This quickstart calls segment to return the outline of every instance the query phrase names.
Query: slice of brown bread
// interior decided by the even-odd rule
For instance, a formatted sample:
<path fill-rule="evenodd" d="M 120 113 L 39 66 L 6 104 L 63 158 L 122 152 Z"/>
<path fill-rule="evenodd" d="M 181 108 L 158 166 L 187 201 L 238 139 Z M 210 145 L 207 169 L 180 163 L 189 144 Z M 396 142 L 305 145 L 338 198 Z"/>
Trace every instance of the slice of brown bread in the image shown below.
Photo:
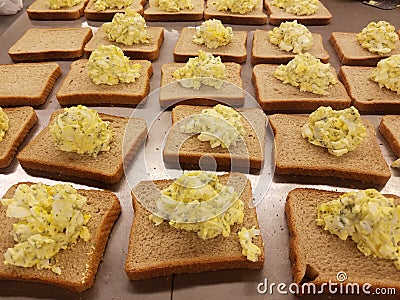
<path fill-rule="evenodd" d="M 0 91 L 0 106 L 21 106 L 25 105 L 36 106 L 42 105 L 46 100 L 52 89 L 56 81 L 61 74 L 60 66 L 56 63 L 21 63 L 19 64 L 12 64 L 0 65 L 0 80 L 2 84 Z"/>
<path fill-rule="evenodd" d="M 123 175 L 123 168 L 124 158 L 126 163 L 131 159 L 145 139 L 147 132 L 146 122 L 141 119 L 133 119 L 103 114 L 99 114 L 102 120 L 110 122 L 109 128 L 111 129 L 114 135 L 110 150 L 105 152 L 100 152 L 96 157 L 58 150 L 55 146 L 49 130 L 49 125 L 43 129 L 31 142 L 20 151 L 17 157 L 22 167 L 28 172 L 40 171 L 45 175 L 52 178 L 57 174 L 62 181 L 64 176 L 75 179 L 74 181 L 78 181 L 82 178 L 110 184 L 117 183 Z M 52 122 L 55 117 L 64 110 L 59 109 L 52 114 L 49 124 Z"/>
<path fill-rule="evenodd" d="M 253 65 L 256 64 L 285 64 L 295 57 L 296 54 L 281 49 L 277 46 L 271 43 L 268 34 L 268 30 L 260 30 L 255 30 L 252 45 L 251 61 Z M 329 56 L 328 52 L 324 48 L 321 35 L 316 33 L 312 33 L 313 41 L 313 46 L 308 52 L 314 56 L 318 58 L 324 63 L 329 63 Z"/>
<path fill-rule="evenodd" d="M 261 109 L 247 109 L 241 110 L 242 120 L 245 132 L 242 140 L 237 141 L 236 146 L 231 146 L 228 150 L 221 147 L 211 148 L 210 143 L 201 141 L 197 138 L 198 134 L 188 134 L 183 132 L 182 127 L 192 120 L 193 115 L 200 114 L 202 110 L 209 107 L 200 106 L 178 105 L 172 109 L 172 127 L 167 136 L 163 151 L 163 157 L 166 162 L 198 165 L 202 156 L 210 156 L 214 158 L 218 168 L 226 169 L 233 168 L 245 168 L 253 170 L 258 170 L 262 169 L 264 162 L 264 155 L 266 132 L 266 116 Z"/>
<path fill-rule="evenodd" d="M 96 0 L 90 0 L 85 8 L 84 13 L 84 15 L 87 20 L 98 21 L 111 21 L 116 13 L 123 13 L 125 10 L 125 8 L 118 9 L 116 8 L 110 9 L 106 9 L 102 11 L 97 11 L 95 5 Z M 145 1 L 138 0 L 134 0 L 134 1 L 129 7 L 136 11 L 140 14 L 143 15 L 143 6 Z"/>
<path fill-rule="evenodd" d="M 376 53 L 373 53 L 362 47 L 358 42 L 356 38 L 357 33 L 341 32 L 332 32 L 330 36 L 329 40 L 333 46 L 340 60 L 344 65 L 367 66 L 376 66 L 378 62 L 382 59 L 395 54 L 400 54 L 400 41 L 398 41 L 396 45 L 396 49 L 385 55 L 380 55 Z"/>
<path fill-rule="evenodd" d="M 67 7 L 58 9 L 51 9 L 48 4 L 48 0 L 35 0 L 26 10 L 28 15 L 30 19 L 45 20 L 71 20 L 80 18 L 83 15 L 85 6 L 86 6 L 89 0 L 84 0 L 80 3 L 71 7 Z"/>
<path fill-rule="evenodd" d="M 253 226 L 259 228 L 255 207 L 250 208 L 252 194 L 250 181 L 243 174 L 232 173 L 230 186 L 241 191 L 244 184 L 246 184 L 239 197 L 245 203 L 243 223 L 231 226 L 231 234 L 225 238 L 221 236 L 205 241 L 198 237 L 196 233 L 175 229 L 164 222 L 157 227 L 149 218 L 150 212 L 142 206 L 141 201 L 152 201 L 160 196 L 161 191 L 173 182 L 173 180 L 141 181 L 132 191 L 133 205 L 135 215 L 131 230 L 127 257 L 125 266 L 125 270 L 130 280 L 137 280 L 179 273 L 195 273 L 199 272 L 239 268 L 262 269 L 264 260 L 264 245 L 261 235 L 252 240 L 263 251 L 257 262 L 251 262 L 243 256 L 237 233 L 243 227 L 249 228 Z M 218 176 L 222 184 L 227 184 L 228 175 Z"/>
<path fill-rule="evenodd" d="M 172 21 L 198 21 L 203 19 L 204 7 L 204 0 L 192 0 L 193 6 L 194 6 L 192 10 L 186 9 L 182 10 L 178 12 L 167 12 L 159 9 L 156 0 L 149 0 L 149 6 L 144 12 L 144 17 L 146 21 L 157 21 L 155 22 L 161 21 L 165 22 Z"/>
<path fill-rule="evenodd" d="M 23 36 L 8 50 L 8 54 L 14 62 L 32 61 L 59 60 L 79 58 L 83 55 L 83 50 L 86 43 L 90 40 L 93 35 L 91 28 L 32 28 L 27 30 Z"/>
<path fill-rule="evenodd" d="M 229 11 L 220 11 L 215 7 L 214 1 L 208 0 L 206 6 L 206 8 L 204 12 L 204 16 L 205 20 L 212 19 L 217 19 L 224 23 L 234 24 L 251 25 L 262 25 L 267 24 L 267 15 L 263 11 L 263 0 L 259 0 L 257 6 L 250 12 L 245 14 L 233 13 Z"/>
<path fill-rule="evenodd" d="M 367 135 L 356 149 L 340 157 L 337 157 L 329 153 L 325 148 L 313 145 L 301 136 L 301 129 L 304 124 L 308 123 L 308 116 L 276 114 L 269 117 L 269 121 L 275 135 L 275 161 L 276 163 L 275 174 L 282 174 L 325 177 L 331 177 L 354 180 L 376 186 L 381 185 L 385 185 L 391 175 L 389 168 L 383 157 L 376 138 L 374 126 L 368 120 L 362 120 L 367 129 Z"/>
<path fill-rule="evenodd" d="M 118 47 L 124 51 L 124 55 L 128 56 L 133 59 L 155 60 L 159 57 L 160 49 L 162 43 L 164 38 L 164 27 L 146 27 L 147 32 L 152 36 L 148 44 L 140 44 L 126 45 L 121 43 L 113 42 L 109 40 L 107 34 L 105 33 L 103 24 L 97 31 L 94 36 L 85 46 L 84 51 L 86 56 L 89 57 L 92 52 L 100 45 L 114 45 Z"/>
<path fill-rule="evenodd" d="M 400 158 L 400 115 L 387 115 L 382 117 L 379 127 L 379 131 L 385 139 L 386 141 L 397 158 Z"/>
<path fill-rule="evenodd" d="M 64 106 L 79 104 L 83 104 L 91 106 L 105 105 L 110 106 L 135 106 L 142 102 L 148 94 L 150 86 L 150 79 L 152 75 L 152 67 L 151 62 L 144 60 L 132 60 L 131 63 L 139 63 L 142 67 L 140 72 L 141 76 L 134 82 L 130 83 L 122 83 L 115 85 L 108 85 L 104 84 L 96 85 L 87 74 L 87 59 L 82 59 L 76 61 L 71 64 L 69 73 L 66 76 L 57 92 L 56 97 L 59 103 Z"/>
<path fill-rule="evenodd" d="M 379 84 L 369 79 L 369 77 L 372 73 L 374 67 L 348 66 L 342 66 L 339 72 L 339 76 L 352 100 L 353 100 L 353 104 L 359 111 L 377 114 L 378 113 L 400 113 L 400 95 L 395 92 L 385 88 L 379 88 Z"/>
<path fill-rule="evenodd" d="M 9 128 L 0 144 L 0 168 L 4 168 L 8 167 L 11 163 L 17 151 L 18 146 L 23 142 L 25 138 L 36 123 L 38 119 L 36 114 L 32 107 L 23 106 L 25 107 L 9 108 L 4 108 L 3 110 L 9 118 Z"/>
<path fill-rule="evenodd" d="M 90 241 L 85 242 L 81 239 L 71 248 L 65 250 L 61 250 L 55 257 L 57 264 L 61 269 L 62 273 L 58 275 L 49 270 L 37 270 L 35 267 L 27 268 L 10 265 L 5 265 L 0 259 L 0 278 L 7 280 L 28 281 L 55 285 L 78 292 L 81 292 L 93 286 L 96 274 L 104 253 L 108 238 L 113 226 L 121 211 L 121 207 L 118 199 L 112 192 L 105 190 L 78 190 L 78 192 L 87 198 L 87 203 L 84 209 L 89 213 L 91 217 L 87 225 L 91 235 Z M 13 247 L 14 243 L 12 233 L 12 226 L 16 219 L 6 217 L 6 208 L 0 204 L 0 234 L 1 238 L 0 249 L 1 254 L 5 253 L 8 248 Z M 6 193 L 2 198 L 9 198 L 13 197 L 15 190 L 19 184 L 14 184 Z"/>
<path fill-rule="evenodd" d="M 275 78 L 273 74 L 278 65 L 266 64 L 258 64 L 253 67 L 252 79 L 256 90 L 257 101 L 258 101 L 263 110 L 270 112 L 311 112 L 322 106 L 330 106 L 335 109 L 341 109 L 349 107 L 351 103 L 351 100 L 345 88 L 341 82 L 334 85 L 330 85 L 328 89 L 329 95 L 320 95 L 309 92 L 302 92 L 300 89 L 289 84 L 284 84 L 279 79 Z M 332 66 L 332 71 L 335 75 L 336 73 Z"/>
<path fill-rule="evenodd" d="M 326 289 L 329 282 L 340 284 L 337 278 L 337 273 L 346 272 L 347 280 L 342 282 L 344 291 L 347 283 L 359 283 L 360 294 L 364 283 L 372 285 L 370 290 L 371 294 L 378 287 L 393 287 L 400 293 L 399 272 L 391 261 L 370 256 L 366 256 L 357 249 L 356 243 L 349 239 L 342 241 L 338 236 L 331 234 L 316 224 L 317 212 L 317 205 L 321 203 L 336 199 L 343 193 L 305 188 L 297 188 L 288 193 L 285 210 L 290 237 L 290 257 L 292 264 L 292 271 L 294 282 L 298 284 L 315 284 L 319 292 L 324 282 Z M 393 195 L 396 204 L 400 204 L 400 197 Z"/>
<path fill-rule="evenodd" d="M 286 12 L 282 9 L 272 5 L 272 0 L 264 0 L 264 4 L 267 11 L 269 15 L 269 24 L 272 25 L 276 25 L 276 26 L 285 21 L 291 21 L 296 20 L 300 23 L 304 25 L 324 25 L 329 24 L 332 18 L 332 15 L 326 7 L 318 0 L 318 11 L 313 15 L 308 16 L 304 15 L 301 16 Z"/>
<path fill-rule="evenodd" d="M 172 75 L 174 71 L 184 66 L 186 63 L 170 63 L 162 65 L 161 70 L 161 86 L 159 98 L 160 106 L 163 107 L 168 107 L 176 104 L 201 105 L 214 105 L 221 102 L 233 106 L 241 106 L 244 104 L 245 96 L 243 89 L 242 90 L 243 84 L 241 77 L 241 67 L 238 63 L 226 62 L 225 64 L 225 81 L 219 90 L 214 88 L 214 87 L 203 85 L 198 90 L 182 87 L 181 85 Z"/>

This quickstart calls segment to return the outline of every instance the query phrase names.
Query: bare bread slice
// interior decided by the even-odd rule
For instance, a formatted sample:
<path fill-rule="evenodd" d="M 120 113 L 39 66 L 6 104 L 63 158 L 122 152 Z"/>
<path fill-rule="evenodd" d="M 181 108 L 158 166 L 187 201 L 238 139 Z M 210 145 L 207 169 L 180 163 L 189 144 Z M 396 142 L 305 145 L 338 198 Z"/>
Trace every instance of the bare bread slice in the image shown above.
<path fill-rule="evenodd" d="M 362 47 L 358 42 L 356 38 L 357 33 L 341 32 L 332 32 L 330 36 L 329 40 L 333 46 L 340 60 L 344 65 L 365 66 L 376 66 L 380 60 L 396 54 L 400 54 L 400 41 L 398 41 L 396 45 L 396 49 L 385 55 L 380 55 L 376 53 L 373 53 Z"/>
<path fill-rule="evenodd" d="M 272 0 L 264 0 L 264 4 L 267 11 L 269 15 L 269 25 L 280 25 L 280 23 L 287 21 L 291 21 L 296 20 L 300 23 L 304 25 L 324 25 L 329 24 L 332 18 L 332 15 L 326 7 L 318 0 L 318 11 L 313 15 L 303 15 L 301 16 L 286 12 L 282 9 L 272 5 Z"/>
<path fill-rule="evenodd" d="M 4 113 L 8 116 L 9 122 L 9 128 L 0 144 L 0 168 L 4 168 L 8 167 L 11 163 L 16 153 L 19 146 L 24 140 L 30 131 L 36 123 L 38 119 L 36 114 L 33 108 L 25 106 L 26 107 L 8 108 L 3 108 Z"/>
<path fill-rule="evenodd" d="M 385 88 L 379 88 L 379 84 L 368 78 L 372 75 L 373 67 L 347 66 L 342 66 L 339 73 L 339 77 L 343 83 L 353 101 L 353 105 L 361 112 L 378 113 L 400 113 L 400 94 Z"/>
<path fill-rule="evenodd" d="M 386 141 L 397 158 L 400 158 L 400 116 L 398 115 L 385 115 L 381 120 L 379 127 L 379 131 L 385 139 Z"/>
<path fill-rule="evenodd" d="M 268 30 L 260 30 L 255 30 L 252 45 L 251 61 L 253 65 L 256 64 L 285 64 L 295 57 L 294 53 L 283 50 L 278 47 L 270 42 L 268 34 Z M 329 56 L 328 52 L 324 48 L 321 35 L 316 33 L 312 33 L 313 41 L 313 46 L 308 52 L 314 56 L 318 58 L 324 63 L 329 63 Z"/>
<path fill-rule="evenodd" d="M 399 272 L 391 261 L 370 256 L 366 256 L 357 249 L 356 243 L 349 239 L 343 241 L 338 236 L 331 234 L 316 224 L 317 212 L 317 206 L 322 203 L 337 199 L 342 193 L 330 191 L 318 190 L 306 188 L 297 188 L 288 193 L 285 209 L 290 238 L 290 257 L 292 264 L 293 279 L 296 284 L 316 284 L 316 291 L 322 291 L 324 284 L 326 293 L 330 281 L 337 289 L 341 283 L 347 289 L 352 284 L 355 289 L 357 284 L 360 291 L 367 282 L 371 288 L 367 290 L 372 293 L 377 288 L 396 288 L 397 292 L 400 292 Z M 345 272 L 348 281 L 338 281 L 338 272 Z M 389 195 L 394 198 L 396 204 L 400 204 L 400 197 Z"/>
<path fill-rule="evenodd" d="M 90 241 L 85 242 L 80 238 L 73 247 L 60 251 L 55 257 L 57 264 L 61 269 L 62 273 L 58 275 L 47 269 L 37 270 L 35 267 L 27 268 L 3 264 L 3 258 L 0 262 L 0 279 L 35 282 L 55 285 L 78 292 L 81 292 L 93 286 L 96 274 L 104 253 L 107 243 L 109 235 L 116 220 L 121 212 L 121 207 L 118 199 L 112 192 L 105 190 L 85 190 L 81 189 L 77 191 L 87 198 L 87 203 L 84 209 L 89 213 L 91 217 L 87 225 L 91 235 Z M 16 219 L 6 217 L 6 208 L 0 204 L 0 234 L 1 238 L 0 249 L 0 253 L 5 253 L 8 248 L 13 247 L 14 243 L 13 237 L 11 233 L 13 224 Z M 16 189 L 19 184 L 16 184 L 7 191 L 3 198 L 12 198 Z"/>
<path fill-rule="evenodd" d="M 166 221 L 156 227 L 149 219 L 150 212 L 140 202 L 153 200 L 160 196 L 160 191 L 170 185 L 174 180 L 141 181 L 132 191 L 133 205 L 135 215 L 131 229 L 128 251 L 125 267 L 125 271 L 131 280 L 137 280 L 180 273 L 194 273 L 224 269 L 246 268 L 251 269 L 262 269 L 264 260 L 264 247 L 261 235 L 253 239 L 254 243 L 261 249 L 262 253 L 259 257 L 257 262 L 251 262 L 243 256 L 237 233 L 242 227 L 250 228 L 254 226 L 259 228 L 255 207 L 248 207 L 252 200 L 251 182 L 242 174 L 234 173 L 234 176 L 224 175 L 219 177 L 221 184 L 227 184 L 228 176 L 232 182 L 231 186 L 236 190 L 236 186 L 241 191 L 244 184 L 245 186 L 239 197 L 244 203 L 244 219 L 242 224 L 236 224 L 231 227 L 231 234 L 225 238 L 221 236 L 205 241 L 198 237 L 196 233 L 170 227 Z"/>
<path fill-rule="evenodd" d="M 22 105 L 38 106 L 44 104 L 56 81 L 61 74 L 60 66 L 56 63 L 21 63 L 19 64 L 12 64 L 0 65 L 0 80 L 2 84 L 0 88 L 0 106 L 24 106 Z"/>
<path fill-rule="evenodd" d="M 110 9 L 108 8 L 102 11 L 101 11 L 96 10 L 96 8 L 95 4 L 96 0 L 90 0 L 86 7 L 84 11 L 85 18 L 88 20 L 97 21 L 111 21 L 116 13 L 122 13 L 125 11 L 125 7 L 120 9 L 116 8 Z M 146 1 L 138 0 L 134 0 L 132 4 L 128 6 L 140 14 L 143 15 L 143 6 L 145 2 Z"/>
<path fill-rule="evenodd" d="M 204 7 L 204 0 L 192 0 L 193 9 L 184 9 L 180 11 L 176 12 L 169 12 L 158 9 L 157 0 L 149 0 L 149 6 L 144 12 L 144 17 L 146 21 L 157 21 L 155 22 L 161 21 L 165 22 L 172 21 L 198 21 L 203 19 Z"/>
<path fill-rule="evenodd" d="M 109 40 L 107 35 L 104 29 L 104 23 L 97 31 L 94 36 L 85 46 L 84 51 L 86 56 L 89 57 L 92 52 L 100 45 L 114 45 L 118 47 L 123 50 L 125 56 L 128 56 L 133 59 L 155 60 L 159 57 L 160 49 L 162 43 L 164 38 L 164 27 L 146 27 L 147 31 L 152 37 L 148 43 L 128 45 L 111 41 Z"/>
<path fill-rule="evenodd" d="M 341 109 L 349 107 L 351 103 L 351 99 L 347 93 L 345 88 L 341 82 L 334 85 L 330 85 L 328 89 L 329 95 L 320 95 L 309 92 L 302 92 L 300 89 L 289 84 L 284 84 L 272 74 L 279 65 L 265 64 L 258 64 L 253 67 L 252 79 L 256 90 L 257 101 L 258 101 L 263 110 L 270 112 L 311 112 L 322 106 L 330 106 L 335 109 Z M 333 75 L 337 73 L 332 66 Z"/>
<path fill-rule="evenodd" d="M 14 62 L 31 61 L 38 61 L 59 60 L 79 58 L 83 55 L 83 50 L 86 43 L 90 40 L 93 35 L 91 28 L 32 28 L 27 30 L 23 36 L 9 49 L 8 54 Z"/>
<path fill-rule="evenodd" d="M 220 11 L 215 7 L 214 1 L 208 0 L 204 14 L 205 20 L 212 19 L 217 19 L 224 23 L 234 24 L 251 25 L 263 25 L 267 23 L 267 15 L 263 11 L 263 0 L 259 0 L 258 4 L 251 12 L 243 14 L 235 13 L 228 11 Z"/>
<path fill-rule="evenodd" d="M 56 97 L 59 103 L 64 106 L 79 104 L 83 104 L 91 106 L 105 105 L 108 106 L 126 106 L 130 107 L 135 106 L 144 101 L 149 91 L 150 79 L 152 75 L 152 67 L 151 62 L 144 60 L 130 60 L 132 64 L 137 63 L 141 64 L 140 77 L 131 83 L 122 83 L 115 85 L 110 85 L 104 84 L 96 85 L 87 74 L 87 59 L 82 59 L 72 63 L 69 72 L 66 76 L 57 92 Z"/>
<path fill-rule="evenodd" d="M 211 53 L 215 56 L 220 56 L 223 62 L 245 63 L 247 56 L 246 42 L 247 43 L 247 31 L 234 31 L 233 40 L 228 44 L 224 46 L 219 47 L 215 49 L 210 49 L 204 45 L 200 45 L 193 43 L 193 37 L 198 29 L 194 28 L 186 28 L 188 27 L 182 29 L 182 31 L 174 48 L 173 55 L 174 53 L 174 60 L 178 62 L 186 62 L 190 57 L 194 57 L 198 55 L 199 50 Z"/>
<path fill-rule="evenodd" d="M 71 7 L 65 7 L 58 9 L 52 9 L 49 7 L 48 0 L 35 0 L 27 9 L 27 13 L 30 19 L 34 19 L 41 20 L 71 20 L 80 18 L 83 15 L 85 6 L 86 6 L 89 0 L 83 0 L 79 3 Z"/>
<path fill-rule="evenodd" d="M 362 120 L 367 129 L 367 135 L 356 149 L 340 157 L 337 157 L 329 153 L 325 148 L 313 145 L 301 136 L 301 129 L 304 124 L 308 123 L 308 116 L 300 115 L 292 115 L 276 114 L 269 117 L 269 121 L 275 135 L 275 159 L 276 165 L 275 174 L 295 175 L 321 177 L 330 177 L 353 180 L 369 184 L 374 186 L 385 185 L 391 175 L 389 168 L 383 157 L 378 143 L 376 138 L 374 126 L 368 120 Z"/>
<path fill-rule="evenodd" d="M 60 109 L 55 111 L 52 115 L 48 126 L 43 129 L 31 142 L 20 151 L 17 157 L 22 167 L 28 172 L 35 173 L 40 172 L 44 176 L 63 180 L 67 178 L 75 181 L 83 179 L 87 179 L 110 184 L 117 183 L 123 175 L 123 165 L 124 161 L 128 163 L 145 139 L 147 132 L 146 122 L 141 119 L 131 119 L 103 114 L 98 114 L 103 121 L 110 121 L 109 128 L 112 130 L 114 137 L 109 151 L 101 152 L 96 157 L 58 150 L 55 146 L 49 130 L 49 126 L 56 116 L 64 111 Z"/>

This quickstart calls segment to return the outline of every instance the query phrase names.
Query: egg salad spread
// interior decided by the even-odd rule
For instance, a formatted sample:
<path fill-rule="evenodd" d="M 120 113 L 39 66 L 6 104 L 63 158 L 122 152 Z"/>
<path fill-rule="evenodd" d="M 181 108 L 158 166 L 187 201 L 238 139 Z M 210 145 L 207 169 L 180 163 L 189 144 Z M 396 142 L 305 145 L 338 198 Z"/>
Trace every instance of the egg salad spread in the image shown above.
<path fill-rule="evenodd" d="M 395 27 L 389 23 L 385 21 L 380 21 L 378 22 L 370 22 L 361 32 L 356 35 L 357 40 L 362 47 L 367 49 L 371 52 L 381 54 L 385 54 L 389 53 L 396 48 L 396 44 L 399 40 L 399 37 L 395 31 Z"/>
<path fill-rule="evenodd" d="M 400 158 L 398 159 L 393 162 L 392 161 L 391 167 L 396 168 L 400 168 Z"/>
<path fill-rule="evenodd" d="M 282 9 L 289 13 L 297 15 L 311 15 L 315 14 L 318 10 L 318 0 L 273 0 L 271 3 L 272 5 Z"/>
<path fill-rule="evenodd" d="M 156 0 L 157 5 L 160 10 L 170 12 L 178 12 L 182 10 L 187 9 L 192 10 L 194 7 L 191 0 Z"/>
<path fill-rule="evenodd" d="M 378 83 L 380 88 L 384 87 L 390 90 L 397 92 L 397 94 L 400 94 L 400 54 L 396 54 L 398 55 L 393 55 L 385 59 L 380 60 L 377 65 L 377 67 L 373 69 L 370 79 Z"/>
<path fill-rule="evenodd" d="M 107 9 L 120 9 L 125 8 L 131 5 L 134 1 L 135 0 L 96 0 L 95 5 L 95 9 L 98 11 L 103 11 Z"/>
<path fill-rule="evenodd" d="M 63 151 L 70 152 L 75 152 L 79 154 L 88 154 L 95 157 L 102 151 L 110 151 L 110 144 L 113 138 L 113 134 L 109 127 L 109 121 L 102 121 L 97 112 L 82 105 L 79 105 L 75 107 L 65 108 L 63 113 L 59 114 L 54 120 L 50 126 L 50 132 L 56 148 Z"/>
<path fill-rule="evenodd" d="M 323 147 L 328 149 L 328 152 L 336 156 L 341 156 L 355 149 L 367 135 L 359 113 L 355 107 L 351 106 L 352 107 L 342 110 L 334 110 L 330 107 L 319 107 L 317 110 L 310 114 L 308 123 L 302 126 L 302 137 L 308 139 L 309 142 L 314 145 Z"/>
<path fill-rule="evenodd" d="M 231 27 L 224 27 L 220 20 L 215 19 L 211 19 L 203 22 L 199 29 L 197 29 L 196 33 L 193 37 L 193 42 L 196 44 L 203 44 L 207 47 L 211 49 L 215 49 L 219 47 L 224 46 L 228 44 L 232 41 L 234 34 Z"/>
<path fill-rule="evenodd" d="M 345 193 L 339 198 L 326 203 L 323 203 L 318 206 L 318 212 L 317 225 L 322 226 L 331 233 L 337 235 L 340 239 L 345 240 L 349 237 L 357 244 L 357 248 L 367 256 L 371 256 L 391 260 L 395 263 L 396 268 L 400 270 L 400 257 L 399 253 L 400 231 L 400 206 L 395 206 L 392 198 L 387 198 L 373 188 L 356 192 Z"/>
<path fill-rule="evenodd" d="M 295 53 L 301 53 L 307 51 L 311 49 L 313 45 L 313 38 L 311 33 L 308 28 L 301 24 L 297 23 L 297 20 L 292 21 L 282 22 L 279 27 L 275 27 L 273 30 L 269 30 L 268 33 L 269 39 L 271 43 L 278 46 L 282 50 Z"/>
<path fill-rule="evenodd" d="M 258 3 L 258 0 L 216 0 L 213 4 L 215 5 L 218 11 L 229 11 L 233 13 L 245 14 L 250 12 L 254 10 Z"/>
<path fill-rule="evenodd" d="M 148 44 L 152 36 L 147 32 L 146 27 L 146 23 L 143 17 L 138 13 L 134 10 L 128 7 L 125 11 L 125 14 L 121 13 L 116 13 L 113 18 L 112 22 L 106 23 L 103 25 L 106 35 L 107 33 L 109 41 L 113 41 L 127 45 L 140 44 Z"/>
<path fill-rule="evenodd" d="M 278 66 L 274 73 L 274 76 L 285 84 L 288 83 L 295 87 L 299 87 L 301 91 L 322 95 L 329 95 L 328 91 L 329 85 L 337 84 L 337 80 L 332 71 L 329 63 L 325 64 L 323 63 L 317 58 L 308 53 L 299 53 L 286 65 L 282 65 Z"/>
<path fill-rule="evenodd" d="M 136 63 L 132 64 L 127 56 L 126 57 L 121 49 L 113 45 L 106 46 L 101 44 L 97 49 L 93 51 L 89 58 L 88 65 L 88 74 L 89 76 L 95 84 L 103 84 L 114 85 L 120 83 L 130 83 L 135 82 L 136 79 L 140 77 L 141 64 Z"/>
<path fill-rule="evenodd" d="M 186 133 L 199 133 L 198 139 L 203 142 L 210 142 L 211 148 L 214 148 L 220 146 L 223 148 L 228 148 L 232 145 L 236 145 L 236 141 L 245 133 L 241 114 L 232 108 L 224 105 L 219 104 L 211 108 L 203 109 L 201 113 L 194 116 L 188 123 L 183 126 L 183 131 Z"/>
<path fill-rule="evenodd" d="M 50 9 L 54 9 L 67 8 L 72 7 L 82 2 L 82 0 L 49 0 L 48 3 Z"/>
<path fill-rule="evenodd" d="M 217 89 L 221 88 L 225 74 L 225 66 L 222 62 L 219 56 L 215 57 L 210 53 L 199 50 L 198 56 L 193 58 L 189 58 L 188 62 L 181 68 L 174 71 L 173 76 L 183 87 L 188 88 L 192 88 L 198 90 L 202 84 L 213 87 Z"/>
<path fill-rule="evenodd" d="M 261 249 L 256 245 L 252 242 L 252 239 L 257 236 L 260 235 L 260 230 L 255 228 L 255 226 L 251 227 L 253 228 L 248 229 L 244 227 L 238 232 L 240 243 L 242 247 L 242 254 L 247 257 L 247 259 L 253 262 L 257 262 L 258 260 L 258 256 L 261 255 Z"/>
<path fill-rule="evenodd" d="M 0 143 L 4 138 L 4 137 L 7 132 L 9 128 L 9 119 L 7 115 L 2 109 L 0 106 Z"/>
<path fill-rule="evenodd" d="M 16 243 L 13 248 L 8 248 L 4 255 L 4 263 L 22 267 L 36 267 L 38 269 L 49 269 L 57 274 L 61 274 L 61 268 L 56 266 L 53 257 L 62 249 L 66 249 L 70 246 L 76 244 L 79 237 L 86 242 L 90 240 L 90 232 L 86 226 L 91 216 L 83 210 L 86 204 L 86 198 L 78 193 L 70 184 L 58 184 L 54 186 L 50 186 L 40 183 L 31 185 L 20 184 L 16 190 L 13 198 L 0 200 L 3 206 L 7 207 L 6 216 L 12 218 L 18 218 L 17 222 L 13 224 L 12 235 Z"/>

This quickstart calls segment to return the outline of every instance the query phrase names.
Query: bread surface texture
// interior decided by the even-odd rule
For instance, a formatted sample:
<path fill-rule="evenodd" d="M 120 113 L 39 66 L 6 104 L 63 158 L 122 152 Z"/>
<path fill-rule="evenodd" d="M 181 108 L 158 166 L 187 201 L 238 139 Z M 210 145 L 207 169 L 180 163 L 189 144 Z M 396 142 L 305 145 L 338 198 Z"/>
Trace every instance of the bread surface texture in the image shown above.
<path fill-rule="evenodd" d="M 85 8 L 84 13 L 84 15 L 87 20 L 98 21 L 111 21 L 116 13 L 124 13 L 125 9 L 126 8 L 117 9 L 119 8 L 108 8 L 102 11 L 97 11 L 96 8 L 95 4 L 96 0 L 90 0 Z M 129 7 L 134 10 L 138 12 L 139 14 L 143 15 L 143 5 L 145 1 L 135 0 L 132 3 Z"/>
<path fill-rule="evenodd" d="M 26 10 L 28 15 L 30 19 L 45 20 L 72 20 L 80 18 L 83 15 L 85 6 L 86 6 L 89 0 L 85 0 L 71 7 L 65 7 L 58 9 L 51 9 L 48 4 L 48 0 L 35 0 Z"/>
<path fill-rule="evenodd" d="M 397 158 L 400 158 L 400 115 L 386 115 L 382 117 L 379 127 L 379 131 L 385 139 L 386 141 Z"/>
<path fill-rule="evenodd" d="M 204 0 L 192 0 L 193 9 L 184 9 L 177 12 L 170 12 L 164 11 L 159 9 L 156 0 L 149 0 L 149 4 L 148 8 L 144 12 L 144 17 L 146 21 L 157 21 L 155 22 L 162 21 L 199 21 L 203 19 L 204 9 Z"/>

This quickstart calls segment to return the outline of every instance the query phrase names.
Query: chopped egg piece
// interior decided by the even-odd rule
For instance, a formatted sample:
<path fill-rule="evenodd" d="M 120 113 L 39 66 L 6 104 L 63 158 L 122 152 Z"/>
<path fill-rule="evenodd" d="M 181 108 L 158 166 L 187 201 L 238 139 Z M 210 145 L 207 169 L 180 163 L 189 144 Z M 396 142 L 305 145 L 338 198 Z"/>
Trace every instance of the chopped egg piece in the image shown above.
<path fill-rule="evenodd" d="M 319 1 L 317 0 L 273 0 L 271 3 L 272 5 L 282 9 L 289 13 L 296 15 L 314 15 L 318 10 L 318 5 Z"/>
<path fill-rule="evenodd" d="M 7 115 L 0 106 L 0 142 L 3 140 L 9 128 L 9 119 Z"/>
<path fill-rule="evenodd" d="M 192 10 L 194 7 L 191 0 L 156 0 L 157 5 L 160 10 L 170 12 L 178 12 L 185 9 Z"/>
<path fill-rule="evenodd" d="M 257 236 L 260 235 L 260 230 L 255 228 L 255 226 L 251 227 L 253 228 L 248 229 L 244 227 L 238 232 L 240 243 L 242 247 L 242 254 L 247 257 L 247 259 L 253 262 L 257 262 L 258 260 L 259 255 L 261 255 L 261 249 L 256 245 L 252 242 L 252 239 Z"/>
<path fill-rule="evenodd" d="M 400 158 L 398 159 L 393 162 L 392 161 L 391 167 L 396 168 L 400 168 Z"/>
<path fill-rule="evenodd" d="M 49 0 L 48 4 L 51 9 L 55 9 L 66 8 L 72 7 L 82 2 L 82 0 Z"/>
<path fill-rule="evenodd" d="M 385 54 L 389 53 L 396 48 L 396 44 L 399 40 L 399 37 L 395 31 L 395 27 L 389 23 L 385 21 L 381 21 L 377 22 L 371 22 L 356 35 L 357 40 L 362 47 L 367 49 L 371 52 L 381 54 Z"/>
<path fill-rule="evenodd" d="M 258 3 L 258 0 L 216 0 L 213 4 L 215 5 L 218 11 L 229 11 L 233 13 L 245 14 L 250 12 L 254 10 Z"/>
<path fill-rule="evenodd" d="M 96 0 L 95 5 L 95 9 L 98 11 L 103 11 L 107 9 L 120 9 L 129 7 L 134 1 L 135 0 Z"/>
<path fill-rule="evenodd" d="M 400 94 L 400 54 L 396 54 L 398 55 L 393 55 L 385 59 L 380 60 L 377 65 L 377 67 L 373 69 L 370 79 L 378 83 L 380 88 L 384 87 L 390 90 L 397 92 L 397 94 Z"/>
<path fill-rule="evenodd" d="M 219 47 L 224 46 L 228 44 L 232 41 L 234 34 L 231 27 L 224 27 L 220 20 L 214 19 L 210 19 L 212 20 L 207 20 L 203 22 L 201 26 L 197 29 L 196 33 L 193 37 L 193 42 L 196 44 L 203 44 L 207 47 L 211 49 L 215 49 Z"/>

